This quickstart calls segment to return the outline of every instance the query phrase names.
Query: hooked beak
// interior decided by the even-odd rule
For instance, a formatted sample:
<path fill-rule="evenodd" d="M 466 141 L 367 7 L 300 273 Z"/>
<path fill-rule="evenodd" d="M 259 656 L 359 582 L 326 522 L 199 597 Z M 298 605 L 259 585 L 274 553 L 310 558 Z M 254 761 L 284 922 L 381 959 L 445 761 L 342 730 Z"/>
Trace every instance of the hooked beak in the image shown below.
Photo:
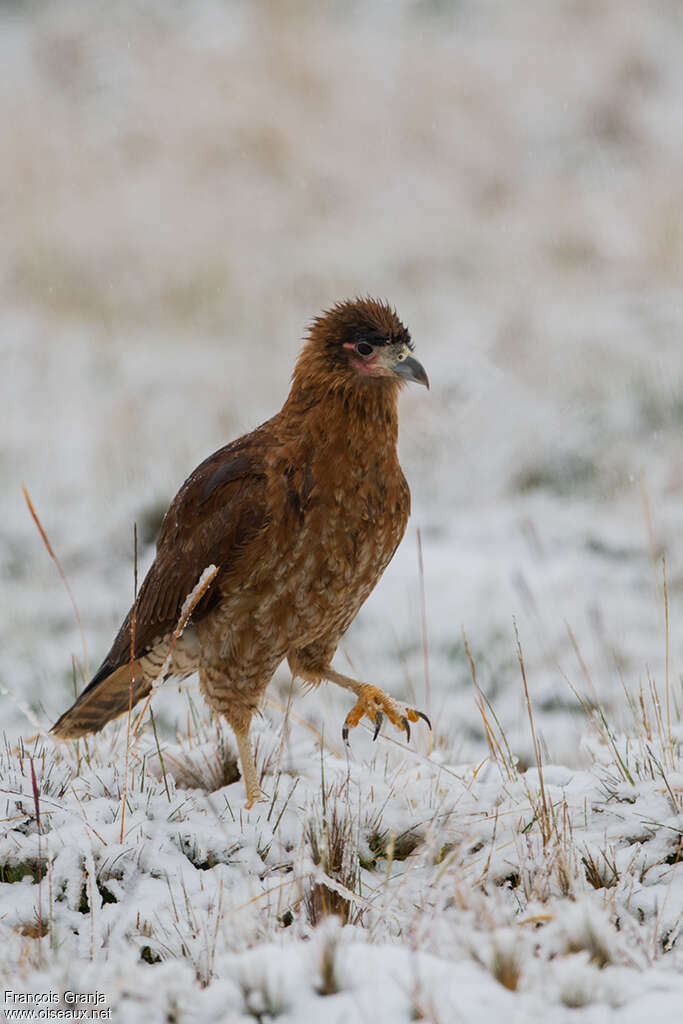
<path fill-rule="evenodd" d="M 407 381 L 411 381 L 425 385 L 428 390 L 430 386 L 427 374 L 420 362 L 412 356 L 408 356 L 393 367 L 393 372 L 400 377 Z"/>

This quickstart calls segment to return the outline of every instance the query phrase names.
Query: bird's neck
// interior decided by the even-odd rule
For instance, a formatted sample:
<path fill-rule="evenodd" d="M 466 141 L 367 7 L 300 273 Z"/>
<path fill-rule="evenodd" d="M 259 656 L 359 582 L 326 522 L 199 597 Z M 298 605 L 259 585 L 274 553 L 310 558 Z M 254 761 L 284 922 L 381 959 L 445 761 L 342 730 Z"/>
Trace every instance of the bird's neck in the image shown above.
<path fill-rule="evenodd" d="M 315 442 L 318 438 L 329 443 L 333 436 L 340 439 L 346 438 L 355 444 L 366 445 L 369 450 L 390 447 L 395 451 L 398 435 L 398 384 L 386 379 L 369 382 L 343 381 L 337 379 L 304 386 L 293 385 L 282 411 L 284 417 L 303 439 L 303 434 Z"/>

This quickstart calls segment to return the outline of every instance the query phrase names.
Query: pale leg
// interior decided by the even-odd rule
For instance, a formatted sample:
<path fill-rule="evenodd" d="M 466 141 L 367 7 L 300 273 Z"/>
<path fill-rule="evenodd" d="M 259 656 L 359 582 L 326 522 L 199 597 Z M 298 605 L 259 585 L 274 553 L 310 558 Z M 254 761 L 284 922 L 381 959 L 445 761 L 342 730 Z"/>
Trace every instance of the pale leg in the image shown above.
<path fill-rule="evenodd" d="M 246 808 L 251 808 L 256 800 L 261 799 L 263 795 L 259 783 L 249 735 L 249 727 L 241 731 L 234 729 L 236 738 L 238 750 L 247 797 Z"/>

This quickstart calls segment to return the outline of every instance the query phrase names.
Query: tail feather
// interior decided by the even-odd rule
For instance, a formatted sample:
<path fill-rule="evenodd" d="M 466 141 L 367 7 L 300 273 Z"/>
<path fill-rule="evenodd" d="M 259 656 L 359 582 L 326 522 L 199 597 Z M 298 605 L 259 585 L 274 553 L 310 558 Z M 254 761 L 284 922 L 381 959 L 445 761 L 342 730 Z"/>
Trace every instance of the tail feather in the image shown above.
<path fill-rule="evenodd" d="M 127 712 L 131 703 L 130 683 L 131 673 L 131 663 L 126 663 L 103 677 L 98 673 L 69 709 L 64 713 L 52 727 L 51 734 L 60 739 L 74 739 L 100 730 L 110 721 Z M 139 660 L 133 663 L 134 676 L 132 698 L 133 707 L 151 691 L 152 682 L 142 668 Z"/>

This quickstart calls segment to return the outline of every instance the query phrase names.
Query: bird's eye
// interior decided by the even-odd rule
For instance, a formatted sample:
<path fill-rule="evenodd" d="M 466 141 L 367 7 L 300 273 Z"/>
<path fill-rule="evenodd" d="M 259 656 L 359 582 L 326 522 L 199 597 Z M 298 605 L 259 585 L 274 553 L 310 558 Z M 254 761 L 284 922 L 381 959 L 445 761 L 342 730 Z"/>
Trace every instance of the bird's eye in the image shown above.
<path fill-rule="evenodd" d="M 365 342 L 359 342 L 356 346 L 356 351 L 361 355 L 365 357 L 370 356 L 373 352 L 373 347 L 369 344 Z"/>

